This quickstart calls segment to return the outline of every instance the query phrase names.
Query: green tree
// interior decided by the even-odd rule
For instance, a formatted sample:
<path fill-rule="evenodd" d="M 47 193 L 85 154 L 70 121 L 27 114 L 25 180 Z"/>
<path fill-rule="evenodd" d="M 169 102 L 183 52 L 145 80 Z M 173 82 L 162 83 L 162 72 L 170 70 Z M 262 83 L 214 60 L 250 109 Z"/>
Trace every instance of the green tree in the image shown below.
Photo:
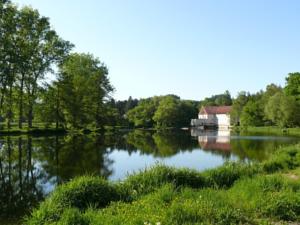
<path fill-rule="evenodd" d="M 237 97 L 238 98 L 234 99 L 231 112 L 231 123 L 235 125 L 236 125 L 240 123 L 240 118 L 244 107 L 247 103 L 249 101 L 250 95 L 250 94 L 243 91 L 241 92 L 239 92 Z"/>
<path fill-rule="evenodd" d="M 18 28 L 18 36 L 17 45 L 19 53 L 19 87 L 20 91 L 19 96 L 19 127 L 22 128 L 22 123 L 24 99 L 23 97 L 24 93 L 26 94 L 27 108 L 27 113 L 28 126 L 32 128 L 33 113 L 33 109 L 37 96 L 38 96 L 39 84 L 44 78 L 45 73 L 50 72 L 54 63 L 60 63 L 73 46 L 67 41 L 62 40 L 50 26 L 48 18 L 41 16 L 38 11 L 28 7 L 25 7 L 20 10 L 20 20 Z"/>
<path fill-rule="evenodd" d="M 26 117 L 29 127 L 32 127 L 33 111 L 45 73 L 51 72 L 51 68 L 62 60 L 72 47 L 70 43 L 61 39 L 50 26 L 48 18 L 41 16 L 38 11 L 28 7 L 24 7 L 19 9 L 8 1 L 2 1 L 0 3 L 0 59 L 0 113 L 6 117 L 8 129 L 15 115 L 18 115 L 19 128 L 22 128 L 22 124 Z"/>
<path fill-rule="evenodd" d="M 16 79 L 17 65 L 16 38 L 17 27 L 18 17 L 18 12 L 17 8 L 8 1 L 1 1 L 0 8 L 0 71 L 0 114 L 7 119 L 7 125 L 10 129 L 10 125 L 13 118 L 13 92 L 14 84 Z"/>
<path fill-rule="evenodd" d="M 227 90 L 222 94 L 214 95 L 208 98 L 206 98 L 202 101 L 200 103 L 200 109 L 203 106 L 228 106 L 232 105 L 232 99 L 230 94 L 228 90 Z"/>
<path fill-rule="evenodd" d="M 178 126 L 178 122 L 180 119 L 180 100 L 177 99 L 170 96 L 168 96 L 163 98 L 160 102 L 158 107 L 153 117 L 153 121 L 155 122 L 157 127 L 174 127 Z"/>
<path fill-rule="evenodd" d="M 62 125 L 64 120 L 63 118 L 63 114 L 61 104 L 60 92 L 58 82 L 54 82 L 50 85 L 48 85 L 40 91 L 39 97 L 39 101 L 36 105 L 35 110 L 36 108 L 36 118 L 38 121 L 42 121 L 44 122 L 46 126 L 48 126 L 55 122 L 56 126 L 56 130 L 57 129 Z"/>
<path fill-rule="evenodd" d="M 284 89 L 285 93 L 289 96 L 295 96 L 298 102 L 300 99 L 300 73 L 298 72 L 294 72 L 296 73 L 289 73 L 287 78 L 286 79 L 286 85 Z"/>
<path fill-rule="evenodd" d="M 160 98 L 158 97 L 153 97 L 155 98 L 144 99 L 140 101 L 138 105 L 134 108 L 128 111 L 125 117 L 137 127 L 153 127 L 154 125 L 153 117 L 156 111 L 159 104 Z"/>
<path fill-rule="evenodd" d="M 283 92 L 275 94 L 273 97 L 272 96 L 269 100 L 265 108 L 265 113 L 268 119 L 269 119 L 277 125 L 283 128 L 288 127 L 292 127 L 298 125 L 299 125 L 300 117 L 300 109 L 299 104 L 294 96 L 286 96 Z"/>
<path fill-rule="evenodd" d="M 110 98 L 110 94 L 113 90 L 113 89 L 108 79 L 108 71 L 105 65 L 92 55 L 88 54 L 82 54 L 74 53 L 69 56 L 60 66 L 59 78 L 58 81 L 60 89 L 61 103 L 66 127 L 78 129 L 83 128 L 87 128 L 88 125 L 97 128 L 102 128 L 105 122 L 106 112 L 105 102 Z"/>
<path fill-rule="evenodd" d="M 246 103 L 246 104 L 243 108 L 241 115 L 240 121 L 242 126 L 261 126 L 263 125 L 263 121 L 264 115 L 262 110 L 261 109 L 260 101 L 255 101 L 251 100 Z"/>

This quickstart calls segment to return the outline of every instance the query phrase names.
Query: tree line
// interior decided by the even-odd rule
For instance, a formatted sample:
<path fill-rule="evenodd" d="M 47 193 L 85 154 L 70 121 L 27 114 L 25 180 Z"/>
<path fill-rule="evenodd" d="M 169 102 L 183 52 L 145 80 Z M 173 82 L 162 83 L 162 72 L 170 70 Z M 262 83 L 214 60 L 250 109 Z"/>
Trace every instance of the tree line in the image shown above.
<path fill-rule="evenodd" d="M 300 75 L 299 71 L 294 73 L 289 73 L 286 79 L 286 83 L 284 87 L 273 84 L 268 85 L 265 89 L 253 94 L 248 93 L 244 91 L 240 92 L 233 102 L 231 115 L 232 125 L 251 126 L 278 126 L 283 128 L 292 127 L 296 127 L 300 125 Z"/>
<path fill-rule="evenodd" d="M 25 126 L 32 129 L 35 124 L 41 123 L 45 126 L 66 129 L 102 129 L 105 125 L 133 127 L 156 127 L 160 128 L 173 127 L 185 127 L 190 125 L 190 119 L 196 118 L 199 110 L 203 106 L 211 106 L 232 105 L 231 120 L 233 125 L 254 126 L 276 125 L 282 127 L 292 127 L 300 125 L 300 73 L 290 73 L 286 79 L 286 84 L 283 88 L 274 84 L 268 85 L 265 90 L 253 94 L 243 91 L 239 93 L 236 98 L 232 98 L 229 91 L 206 98 L 200 101 L 184 100 L 175 95 L 156 96 L 144 99 L 135 99 L 129 96 L 128 100 L 120 101 L 113 99 L 111 95 L 114 89 L 109 80 L 107 66 L 96 57 L 91 54 L 73 52 L 74 45 L 68 41 L 62 39 L 51 26 L 48 18 L 40 15 L 38 11 L 29 7 L 19 8 L 9 0 L 0 0 L 0 130 L 5 125 L 9 129 L 16 125 L 20 130 Z M 45 77 L 50 74 L 54 77 L 52 83 Z"/>
<path fill-rule="evenodd" d="M 126 118 L 136 127 L 142 127 L 146 128 L 153 127 L 161 128 L 174 127 L 185 127 L 190 125 L 190 119 L 197 115 L 199 102 L 195 101 L 187 100 L 181 100 L 179 96 L 173 95 L 167 95 L 165 96 L 156 96 L 149 98 L 140 100 L 137 106 L 126 113 Z"/>
<path fill-rule="evenodd" d="M 18 128 L 22 129 L 25 123 L 29 128 L 33 128 L 33 122 L 45 122 L 45 124 L 55 123 L 56 127 L 71 128 L 84 128 L 88 126 L 98 128 L 103 126 L 107 112 L 105 103 L 109 98 L 113 88 L 108 79 L 108 69 L 99 59 L 90 54 L 71 53 L 74 45 L 68 41 L 64 40 L 52 29 L 48 18 L 40 15 L 38 11 L 28 7 L 19 8 L 9 0 L 0 0 L 0 7 L 0 122 L 5 123 L 8 129 L 12 128 L 12 123 L 17 124 Z M 45 76 L 51 73 L 55 78 L 53 82 L 49 83 Z"/>
<path fill-rule="evenodd" d="M 273 84 L 268 85 L 265 89 L 253 94 L 245 91 L 239 92 L 236 98 L 232 97 L 228 90 L 223 93 L 208 97 L 200 101 L 182 100 L 177 96 L 173 95 L 161 96 L 157 96 L 150 98 L 138 100 L 138 105 L 124 114 L 130 123 L 136 127 L 156 127 L 160 128 L 167 127 L 184 127 L 190 125 L 190 119 L 196 118 L 200 108 L 203 106 L 232 106 L 231 117 L 231 123 L 235 126 L 276 126 L 284 128 L 300 126 L 300 72 L 289 73 L 286 79 L 286 83 L 284 87 Z"/>

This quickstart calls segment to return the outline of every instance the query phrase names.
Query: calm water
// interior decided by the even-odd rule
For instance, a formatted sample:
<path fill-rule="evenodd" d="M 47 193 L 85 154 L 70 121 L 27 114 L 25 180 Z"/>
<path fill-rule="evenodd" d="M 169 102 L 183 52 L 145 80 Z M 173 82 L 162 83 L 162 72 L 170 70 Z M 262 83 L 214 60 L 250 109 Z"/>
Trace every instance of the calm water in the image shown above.
<path fill-rule="evenodd" d="M 24 136 L 0 137 L 0 224 L 8 223 L 7 221 L 20 218 L 39 202 L 59 184 L 63 183 L 79 175 L 88 174 L 103 176 L 111 180 L 123 179 L 127 174 L 160 162 L 169 165 L 180 167 L 187 167 L 199 170 L 216 167 L 229 160 L 246 161 L 261 161 L 267 159 L 278 146 L 293 144 L 299 142 L 298 138 L 293 137 L 241 135 L 235 135 L 225 131 L 221 132 L 203 132 L 195 130 L 191 131 L 162 132 L 158 133 L 136 130 L 131 132 L 99 136 L 88 135 L 84 136 L 46 136 L 42 137 Z"/>

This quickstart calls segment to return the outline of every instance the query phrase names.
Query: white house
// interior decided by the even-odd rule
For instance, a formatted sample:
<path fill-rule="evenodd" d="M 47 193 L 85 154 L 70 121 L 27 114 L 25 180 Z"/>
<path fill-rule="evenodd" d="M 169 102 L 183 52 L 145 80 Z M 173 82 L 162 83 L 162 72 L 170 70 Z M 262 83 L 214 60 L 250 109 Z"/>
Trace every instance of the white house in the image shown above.
<path fill-rule="evenodd" d="M 198 119 L 194 119 L 191 121 L 191 125 L 194 126 L 213 127 L 217 127 L 223 129 L 228 129 L 230 126 L 230 118 L 231 106 L 207 106 L 201 108 L 198 115 Z"/>

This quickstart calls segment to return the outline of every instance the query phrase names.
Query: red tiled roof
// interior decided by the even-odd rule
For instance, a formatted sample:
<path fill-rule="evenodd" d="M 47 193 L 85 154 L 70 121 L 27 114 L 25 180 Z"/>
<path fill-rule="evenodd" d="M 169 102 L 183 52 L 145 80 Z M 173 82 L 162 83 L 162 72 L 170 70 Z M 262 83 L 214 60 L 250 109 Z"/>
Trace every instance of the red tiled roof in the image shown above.
<path fill-rule="evenodd" d="M 226 114 L 230 113 L 232 107 L 230 106 L 205 106 L 207 107 L 202 107 L 200 111 L 200 114 Z"/>

